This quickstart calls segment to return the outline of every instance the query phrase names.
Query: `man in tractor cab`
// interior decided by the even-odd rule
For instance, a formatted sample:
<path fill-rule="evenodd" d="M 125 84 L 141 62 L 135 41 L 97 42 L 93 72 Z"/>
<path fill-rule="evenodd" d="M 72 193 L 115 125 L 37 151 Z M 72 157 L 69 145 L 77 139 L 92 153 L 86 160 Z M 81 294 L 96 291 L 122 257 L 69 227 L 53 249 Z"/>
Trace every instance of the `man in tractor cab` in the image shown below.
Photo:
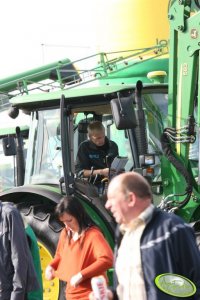
<path fill-rule="evenodd" d="M 94 121 L 89 124 L 87 130 L 88 136 L 88 140 L 83 141 L 80 145 L 78 151 L 75 166 L 75 172 L 78 177 L 84 177 L 88 178 L 91 183 L 96 184 L 100 183 L 102 179 L 109 176 L 109 169 L 113 160 L 118 154 L 118 147 L 116 143 L 108 139 L 105 135 L 105 129 L 103 125 L 100 121 Z"/>

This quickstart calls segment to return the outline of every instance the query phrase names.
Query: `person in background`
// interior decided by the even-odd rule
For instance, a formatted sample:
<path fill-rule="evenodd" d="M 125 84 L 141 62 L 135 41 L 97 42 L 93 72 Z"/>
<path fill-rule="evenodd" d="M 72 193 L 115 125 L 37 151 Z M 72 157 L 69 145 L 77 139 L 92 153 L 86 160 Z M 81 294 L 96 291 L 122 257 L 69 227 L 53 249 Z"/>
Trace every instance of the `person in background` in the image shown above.
<path fill-rule="evenodd" d="M 40 287 L 34 267 L 33 262 L 28 243 L 22 218 L 19 212 L 15 206 L 11 203 L 2 203 L 0 200 L 0 299 L 5 300 L 27 300 L 27 293 L 41 289 Z"/>
<path fill-rule="evenodd" d="M 92 121 L 88 126 L 88 140 L 82 142 L 79 147 L 75 164 L 75 172 L 79 177 L 80 173 L 83 177 L 87 177 L 89 178 L 93 177 L 93 183 L 95 177 L 101 179 L 109 176 L 109 168 L 113 160 L 118 154 L 118 147 L 116 143 L 108 139 L 105 135 L 105 129 L 103 125 L 100 121 Z M 98 179 L 94 182 L 98 182 Z"/>
<path fill-rule="evenodd" d="M 200 299 L 200 253 L 196 243 L 195 235 L 193 229 L 178 216 L 161 210 L 152 204 L 152 194 L 150 185 L 144 177 L 137 173 L 133 172 L 129 172 L 115 176 L 108 187 L 106 208 L 110 210 L 124 235 L 118 250 L 115 266 L 118 282 L 115 299 L 126 300 L 162 300 L 179 299 L 160 290 L 155 284 L 155 278 L 160 275 L 166 273 L 177 274 L 185 277 L 192 281 L 195 285 L 197 290 L 193 296 L 186 298 L 196 300 Z M 114 299 L 112 294 L 109 290 L 108 299 Z M 92 293 L 89 299 L 95 299 Z"/>
<path fill-rule="evenodd" d="M 65 226 L 60 235 L 59 241 L 54 259 L 47 267 L 45 273 L 46 280 L 52 280 L 55 276 L 67 283 L 66 292 L 66 300 L 72 300 L 78 299 L 87 300 L 91 291 L 91 278 L 95 276 L 103 275 L 107 281 L 106 271 L 113 266 L 113 252 L 102 233 L 91 221 L 88 217 L 83 207 L 78 200 L 71 196 L 63 197 L 56 207 L 56 213 L 59 219 Z"/>

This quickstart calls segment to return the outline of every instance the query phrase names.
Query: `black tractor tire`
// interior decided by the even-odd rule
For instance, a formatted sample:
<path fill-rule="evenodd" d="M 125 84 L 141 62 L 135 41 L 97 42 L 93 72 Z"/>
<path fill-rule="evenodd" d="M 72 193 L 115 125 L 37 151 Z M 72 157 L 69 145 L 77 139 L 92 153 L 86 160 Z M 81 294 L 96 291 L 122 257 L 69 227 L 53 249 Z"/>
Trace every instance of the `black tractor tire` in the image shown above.
<path fill-rule="evenodd" d="M 55 218 L 54 213 L 54 205 L 36 204 L 29 204 L 24 202 L 17 205 L 18 210 L 19 209 L 22 216 L 25 221 L 30 225 L 34 232 L 37 238 L 38 242 L 44 246 L 44 248 L 48 250 L 52 257 L 54 256 L 56 249 L 60 233 L 63 227 L 61 223 Z M 60 280 L 59 285 L 59 295 L 57 299 L 50 299 L 53 300 L 65 300 L 65 292 L 66 284 Z M 42 270 L 43 273 L 46 270 Z M 43 259 L 41 256 L 41 260 Z"/>

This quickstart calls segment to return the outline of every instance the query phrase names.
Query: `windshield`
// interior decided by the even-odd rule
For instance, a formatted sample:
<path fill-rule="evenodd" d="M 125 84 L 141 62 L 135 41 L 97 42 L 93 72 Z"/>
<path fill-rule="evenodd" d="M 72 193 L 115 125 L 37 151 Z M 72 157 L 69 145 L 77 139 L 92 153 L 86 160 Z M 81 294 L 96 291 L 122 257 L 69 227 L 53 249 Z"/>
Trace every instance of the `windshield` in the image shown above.
<path fill-rule="evenodd" d="M 58 181 L 63 174 L 62 169 L 61 142 L 60 138 L 59 123 L 60 118 L 59 109 L 55 109 L 51 110 L 41 111 L 34 113 L 32 125 L 29 138 L 30 142 L 34 146 L 28 149 L 28 154 L 26 168 L 26 175 L 25 182 L 35 184 L 39 183 L 43 183 L 58 184 Z"/>
<path fill-rule="evenodd" d="M 29 140 L 30 144 L 34 145 L 28 149 L 28 154 L 26 166 L 26 175 L 25 182 L 31 184 L 42 184 L 40 183 L 58 184 L 59 180 L 63 175 L 63 169 L 61 148 L 60 127 L 60 110 L 58 109 L 40 111 L 34 114 L 33 118 L 32 127 L 30 131 Z M 127 171 L 133 164 L 128 138 L 126 136 L 124 131 L 117 130 L 113 122 L 111 115 L 105 115 L 103 118 L 103 123 L 106 129 L 107 136 L 118 144 L 119 150 L 119 154 L 122 156 L 128 156 L 129 160 L 126 166 Z M 76 125 L 76 121 L 84 116 L 82 113 L 75 115 L 74 122 L 74 134 L 73 138 L 74 142 L 73 150 L 74 154 L 74 161 L 75 161 L 79 145 L 81 141 L 87 139 L 87 135 L 86 132 L 80 133 Z"/>

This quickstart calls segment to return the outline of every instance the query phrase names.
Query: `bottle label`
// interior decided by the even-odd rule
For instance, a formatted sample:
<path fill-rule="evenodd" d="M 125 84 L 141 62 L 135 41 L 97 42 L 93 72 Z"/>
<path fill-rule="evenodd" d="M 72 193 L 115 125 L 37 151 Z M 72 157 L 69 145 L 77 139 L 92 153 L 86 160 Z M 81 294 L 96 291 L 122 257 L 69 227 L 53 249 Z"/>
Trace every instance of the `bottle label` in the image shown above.
<path fill-rule="evenodd" d="M 92 288 L 95 298 L 95 299 L 100 300 L 107 300 L 107 288 L 105 278 L 103 276 L 99 276 L 97 277 L 93 277 L 91 280 L 91 284 Z"/>

